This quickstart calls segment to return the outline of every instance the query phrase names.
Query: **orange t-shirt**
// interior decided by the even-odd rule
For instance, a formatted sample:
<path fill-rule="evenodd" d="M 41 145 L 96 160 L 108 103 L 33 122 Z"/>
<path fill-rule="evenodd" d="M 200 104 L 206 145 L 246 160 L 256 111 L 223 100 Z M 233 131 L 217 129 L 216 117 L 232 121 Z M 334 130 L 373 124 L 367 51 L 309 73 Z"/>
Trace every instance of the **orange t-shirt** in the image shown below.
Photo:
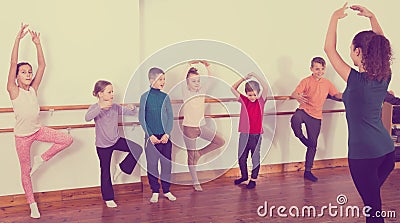
<path fill-rule="evenodd" d="M 299 93 L 305 94 L 308 101 L 307 103 L 301 103 L 298 109 L 301 109 L 311 116 L 317 119 L 322 119 L 322 108 L 325 101 L 328 95 L 334 96 L 339 93 L 335 86 L 331 83 L 328 79 L 322 78 L 318 80 L 311 75 L 311 76 L 303 79 L 296 88 L 294 92 Z"/>

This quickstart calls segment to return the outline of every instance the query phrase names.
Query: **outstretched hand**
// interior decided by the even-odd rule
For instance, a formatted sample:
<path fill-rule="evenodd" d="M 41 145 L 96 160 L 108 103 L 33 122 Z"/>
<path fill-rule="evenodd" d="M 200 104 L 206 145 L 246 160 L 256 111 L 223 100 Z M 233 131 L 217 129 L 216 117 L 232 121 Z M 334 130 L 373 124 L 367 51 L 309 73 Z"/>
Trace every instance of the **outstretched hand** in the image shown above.
<path fill-rule="evenodd" d="M 347 5 L 348 3 L 346 2 L 341 8 L 335 11 L 333 15 L 337 16 L 338 19 L 341 19 L 347 16 L 349 14 L 345 13 L 345 10 L 349 8 Z"/>
<path fill-rule="evenodd" d="M 365 7 L 364 7 L 360 5 L 354 5 L 350 7 L 352 10 L 360 12 L 356 15 L 362 16 L 366 16 L 364 17 L 371 18 L 373 15 L 373 13 Z"/>
<path fill-rule="evenodd" d="M 36 31 L 28 30 L 32 38 L 32 41 L 36 44 L 40 44 L 40 33 L 34 32 Z"/>
<path fill-rule="evenodd" d="M 21 27 L 17 35 L 17 39 L 19 39 L 19 40 L 24 38 L 28 32 L 29 31 L 25 31 L 25 29 L 30 25 L 21 23 Z"/>

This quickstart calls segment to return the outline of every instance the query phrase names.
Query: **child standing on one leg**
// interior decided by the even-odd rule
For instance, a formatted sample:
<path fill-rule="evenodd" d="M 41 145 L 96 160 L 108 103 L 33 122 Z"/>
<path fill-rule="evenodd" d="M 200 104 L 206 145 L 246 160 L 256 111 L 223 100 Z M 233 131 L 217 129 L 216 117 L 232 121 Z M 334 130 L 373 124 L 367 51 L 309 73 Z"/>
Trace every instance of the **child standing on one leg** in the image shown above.
<path fill-rule="evenodd" d="M 88 110 L 85 116 L 85 120 L 89 121 L 94 119 L 95 123 L 96 141 L 96 149 L 100 161 L 101 175 L 101 187 L 102 197 L 108 207 L 118 207 L 114 200 L 114 191 L 112 185 L 110 171 L 110 164 L 113 151 L 117 150 L 119 151 L 128 152 L 128 154 L 123 161 L 116 166 L 117 171 L 115 173 L 114 180 L 116 180 L 117 175 L 121 173 L 130 174 L 132 173 L 143 150 L 141 146 L 130 140 L 120 137 L 118 129 L 118 115 L 136 115 L 137 113 L 134 106 L 123 107 L 113 102 L 114 93 L 112 84 L 110 82 L 103 80 L 98 80 L 94 86 L 93 95 L 98 98 L 98 103 L 91 105 Z"/>
<path fill-rule="evenodd" d="M 40 218 L 40 213 L 36 202 L 35 201 L 32 187 L 31 176 L 39 167 L 65 148 L 72 144 L 73 140 L 71 136 L 57 131 L 47 127 L 41 126 L 39 119 L 40 108 L 38 103 L 37 94 L 39 86 L 43 77 L 46 65 L 40 39 L 40 34 L 30 30 L 25 31 L 28 25 L 21 24 L 21 28 L 17 35 L 12 52 L 10 69 L 8 77 L 7 88 L 14 110 L 16 121 L 14 129 L 16 148 L 20 162 L 22 183 L 30 208 L 32 218 Z M 29 32 L 36 47 L 38 59 L 38 67 L 35 76 L 33 76 L 32 66 L 26 62 L 22 62 L 18 63 L 18 54 L 20 41 Z M 31 146 L 34 141 L 38 141 L 54 143 L 46 152 L 39 156 L 35 156 L 31 168 L 30 150 Z"/>
<path fill-rule="evenodd" d="M 305 160 L 305 167 L 304 178 L 311 181 L 315 182 L 319 179 L 313 175 L 311 171 L 317 147 L 317 142 L 321 127 L 322 113 L 322 107 L 327 98 L 328 94 L 338 99 L 342 99 L 342 95 L 328 79 L 323 78 L 325 71 L 326 64 L 324 58 L 319 57 L 312 58 L 310 70 L 312 71 L 312 75 L 306 78 L 301 81 L 292 94 L 291 97 L 297 100 L 300 104 L 299 108 L 296 110 L 291 119 L 291 127 L 295 135 L 307 148 Z M 304 123 L 307 131 L 307 138 L 304 136 L 302 128 L 302 123 Z"/>
<path fill-rule="evenodd" d="M 182 107 L 184 119 L 182 125 L 183 127 L 184 141 L 187 148 L 188 164 L 189 171 L 192 177 L 193 184 L 195 191 L 202 191 L 202 188 L 198 179 L 196 168 L 197 162 L 201 156 L 217 149 L 221 147 L 225 144 L 225 140 L 220 135 L 209 128 L 205 124 L 204 118 L 205 104 L 205 98 L 207 95 L 208 85 L 201 84 L 200 75 L 195 67 L 191 67 L 186 74 L 186 84 L 183 85 L 182 92 L 184 103 Z M 201 138 L 211 142 L 206 146 L 198 151 L 196 144 L 197 138 Z M 210 70 L 210 64 L 206 61 L 194 61 L 189 64 L 202 63 L 207 69 L 209 77 L 212 73 Z"/>
<path fill-rule="evenodd" d="M 263 119 L 264 108 L 267 98 L 268 87 L 266 82 L 259 76 L 253 73 L 249 73 L 246 77 L 242 78 L 232 85 L 231 90 L 241 104 L 241 107 L 239 123 L 239 130 L 240 134 L 239 138 L 238 157 L 239 165 L 241 173 L 241 178 L 235 180 L 233 184 L 237 185 L 248 180 L 247 159 L 250 151 L 251 152 L 252 162 L 252 169 L 251 178 L 246 187 L 249 189 L 255 188 L 260 166 L 260 149 L 263 131 L 262 125 Z M 238 90 L 239 85 L 246 80 L 245 91 L 246 95 L 241 94 Z M 253 77 L 259 81 L 246 81 Z M 262 86 L 262 92 L 259 85 L 259 84 L 260 82 Z"/>
<path fill-rule="evenodd" d="M 146 92 L 141 96 L 140 100 L 139 121 L 145 133 L 145 151 L 147 163 L 147 173 L 149 182 L 152 192 L 152 196 L 149 202 L 154 203 L 158 202 L 160 186 L 158 179 L 160 177 L 163 193 L 170 201 L 175 201 L 176 197 L 170 192 L 171 171 L 172 167 L 171 161 L 172 145 L 170 139 L 170 135 L 173 125 L 173 112 L 169 96 L 165 93 L 161 91 L 164 87 L 165 83 L 165 72 L 158 68 L 151 68 L 149 71 L 148 76 L 150 84 L 150 90 Z M 161 177 L 158 168 L 158 164 L 159 160 L 161 165 Z"/>

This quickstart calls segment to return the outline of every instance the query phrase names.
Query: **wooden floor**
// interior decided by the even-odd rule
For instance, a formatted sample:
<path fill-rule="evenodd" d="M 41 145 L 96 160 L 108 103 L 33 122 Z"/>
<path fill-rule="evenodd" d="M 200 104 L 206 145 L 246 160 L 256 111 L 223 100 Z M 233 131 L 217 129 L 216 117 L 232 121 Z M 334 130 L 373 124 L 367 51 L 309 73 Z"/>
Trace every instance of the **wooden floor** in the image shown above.
<path fill-rule="evenodd" d="M 267 201 L 269 209 L 272 205 L 277 207 L 282 205 L 286 207 L 297 206 L 300 210 L 304 206 L 315 206 L 319 211 L 322 206 L 331 204 L 339 206 L 336 199 L 339 194 L 347 195 L 347 203 L 342 206 L 357 206 L 362 207 L 361 199 L 355 189 L 347 167 L 315 170 L 315 175 L 319 177 L 319 181 L 315 184 L 302 179 L 302 172 L 294 172 L 271 174 L 260 176 L 256 189 L 248 191 L 243 185 L 237 186 L 233 185 L 234 178 L 221 178 L 203 185 L 204 192 L 194 192 L 191 186 L 182 186 L 172 185 L 171 190 L 177 197 L 177 201 L 171 202 L 163 198 L 156 204 L 150 204 L 149 199 L 151 194 L 147 186 L 143 192 L 129 194 L 116 197 L 118 208 L 112 209 L 105 206 L 100 198 L 85 199 L 68 201 L 41 203 L 39 205 L 42 217 L 38 220 L 29 218 L 28 205 L 0 208 L 0 222 L 20 222 L 27 223 L 31 222 L 52 223 L 66 222 L 97 223 L 103 222 L 111 223 L 162 222 L 249 222 L 316 222 L 320 223 L 327 222 L 365 222 L 365 218 L 337 217 L 331 217 L 327 210 L 324 217 L 295 217 L 282 218 L 277 216 L 276 208 L 272 218 L 268 213 L 266 217 L 259 217 L 256 209 Z M 392 173 L 383 187 L 382 198 L 384 203 L 383 210 L 396 212 L 397 218 L 386 219 L 386 222 L 400 222 L 400 169 L 396 169 Z M 286 210 L 286 214 L 290 213 Z"/>

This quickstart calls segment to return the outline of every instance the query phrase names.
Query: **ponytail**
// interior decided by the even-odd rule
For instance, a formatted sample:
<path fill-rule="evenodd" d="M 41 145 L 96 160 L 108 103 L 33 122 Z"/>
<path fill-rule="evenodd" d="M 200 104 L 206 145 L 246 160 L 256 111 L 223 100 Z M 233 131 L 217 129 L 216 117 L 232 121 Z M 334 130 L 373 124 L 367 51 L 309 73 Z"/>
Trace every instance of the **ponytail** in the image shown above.
<path fill-rule="evenodd" d="M 376 80 L 380 81 L 389 79 L 391 75 L 391 69 L 390 67 L 392 59 L 392 55 L 391 48 L 389 40 L 382 35 L 374 35 L 368 43 L 367 48 L 366 54 L 363 55 L 363 63 L 364 67 L 368 74 L 368 78 L 372 80 L 376 79 Z"/>

